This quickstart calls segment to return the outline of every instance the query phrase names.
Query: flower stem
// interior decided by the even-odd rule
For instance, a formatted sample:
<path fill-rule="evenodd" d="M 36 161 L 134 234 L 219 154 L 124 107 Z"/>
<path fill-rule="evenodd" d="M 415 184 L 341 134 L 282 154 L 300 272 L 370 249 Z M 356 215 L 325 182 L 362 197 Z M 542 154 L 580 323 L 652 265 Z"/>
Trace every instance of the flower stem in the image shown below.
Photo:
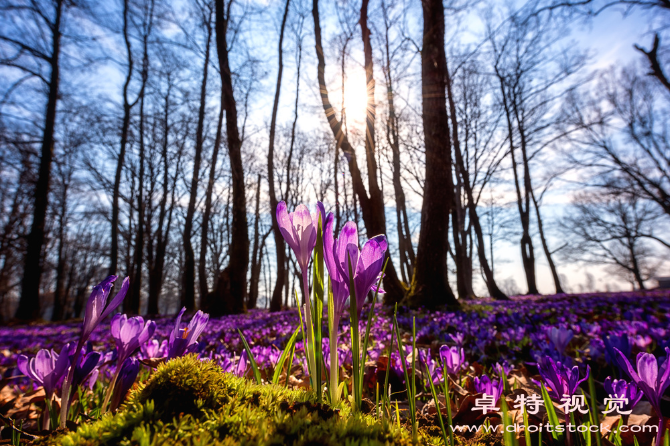
<path fill-rule="evenodd" d="M 60 415 L 60 427 L 65 428 L 68 414 L 70 397 L 70 391 L 74 377 L 75 368 L 78 363 L 81 354 L 82 342 L 80 340 L 77 346 L 76 351 L 67 376 L 62 387 L 62 395 Z"/>
<path fill-rule="evenodd" d="M 313 343 L 313 332 L 311 308 L 311 302 L 309 294 L 308 271 L 306 270 L 302 272 L 303 278 L 303 285 L 306 309 L 306 316 L 305 314 L 307 337 L 307 346 L 306 353 L 310 371 L 310 375 L 314 375 L 316 372 L 316 367 L 313 349 L 317 347 Z M 322 378 L 320 377 L 313 376 L 312 387 L 316 389 L 316 379 L 320 380 Z"/>
<path fill-rule="evenodd" d="M 119 363 L 116 370 L 113 378 L 108 388 L 103 401 L 101 408 L 101 414 L 105 414 L 107 411 L 107 406 L 112 396 L 113 392 L 115 386 L 122 367 L 122 363 Z"/>
<path fill-rule="evenodd" d="M 330 351 L 330 384 L 331 404 L 336 404 L 339 400 L 339 394 L 338 390 L 339 384 L 339 361 L 337 348 L 338 342 L 339 317 L 335 316 L 331 328 L 332 332 L 329 333 Z"/>

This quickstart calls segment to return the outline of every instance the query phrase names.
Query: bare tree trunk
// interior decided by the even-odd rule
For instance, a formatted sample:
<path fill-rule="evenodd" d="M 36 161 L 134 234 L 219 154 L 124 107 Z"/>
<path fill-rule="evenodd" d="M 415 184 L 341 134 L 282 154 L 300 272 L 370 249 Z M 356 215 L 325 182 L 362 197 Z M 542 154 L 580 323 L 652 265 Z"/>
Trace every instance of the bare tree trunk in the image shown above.
<path fill-rule="evenodd" d="M 58 217 L 58 243 L 57 252 L 58 254 L 56 270 L 56 283 L 53 301 L 52 321 L 59 321 L 64 319 L 65 303 L 65 271 L 66 265 L 65 242 L 65 233 L 67 205 L 67 200 L 68 184 L 64 179 L 62 187 L 63 187 L 61 198 L 61 208 Z"/>
<path fill-rule="evenodd" d="M 256 308 L 258 296 L 258 282 L 260 278 L 261 255 L 260 250 L 260 236 L 259 232 L 260 216 L 260 202 L 261 180 L 261 174 L 258 175 L 255 202 L 254 229 L 254 238 L 252 251 L 251 272 L 247 308 L 252 309 Z"/>
<path fill-rule="evenodd" d="M 445 92 L 446 62 L 444 35 L 445 29 L 443 4 L 441 0 L 422 0 L 423 18 L 423 48 L 421 53 L 422 69 L 422 105 L 426 160 L 424 191 L 421 218 L 421 229 L 417 251 L 414 275 L 408 299 L 411 305 L 432 308 L 445 304 L 454 306 L 458 304 L 449 284 L 447 265 L 449 218 L 453 203 L 454 188 L 452 179 L 451 148 Z"/>
<path fill-rule="evenodd" d="M 120 187 L 123 167 L 125 162 L 125 156 L 127 145 L 131 114 L 132 109 L 139 99 L 139 97 L 131 104 L 128 97 L 128 92 L 134 70 L 134 62 L 130 37 L 128 32 L 129 20 L 129 0 L 124 0 L 123 13 L 123 31 L 124 41 L 126 46 L 128 69 L 123 88 L 123 113 L 119 154 L 117 159 L 117 163 L 113 188 L 112 205 L 111 232 L 110 257 L 110 262 L 109 275 L 116 275 L 118 264 L 118 235 Z"/>
<path fill-rule="evenodd" d="M 37 182 L 34 191 L 34 200 L 33 219 L 30 233 L 27 239 L 27 247 L 21 289 L 21 296 L 15 318 L 21 320 L 30 320 L 40 317 L 41 311 L 39 291 L 42 273 L 42 249 L 44 242 L 44 230 L 48 201 L 49 187 L 54 147 L 54 131 L 56 119 L 57 104 L 59 96 L 59 66 L 61 31 L 61 21 L 63 5 L 63 0 L 55 0 L 55 18 L 52 28 L 52 51 L 49 59 L 51 71 L 48 87 L 48 94 Z"/>
<path fill-rule="evenodd" d="M 200 92 L 200 103 L 196 133 L 196 139 L 192 178 L 191 182 L 189 203 L 185 219 L 183 232 L 184 266 L 182 277 L 182 285 L 181 306 L 186 307 L 188 312 L 195 310 L 195 263 L 194 252 L 191 240 L 194 215 L 198 188 L 204 136 L 204 123 L 206 108 L 206 99 L 208 71 L 210 55 L 210 45 L 212 32 L 211 21 L 211 12 L 204 20 L 207 31 L 207 36 L 203 69 L 203 74 Z"/>
<path fill-rule="evenodd" d="M 547 243 L 544 231 L 543 222 L 539 208 L 539 204 L 532 189 L 531 189 L 530 193 L 536 211 L 536 215 L 539 233 L 544 252 L 548 262 L 551 271 L 555 286 L 556 294 L 563 294 L 564 292 L 561 285 L 560 278 L 557 272 L 557 269 L 553 260 L 552 255 Z"/>
<path fill-rule="evenodd" d="M 237 109 L 233 91 L 233 87 L 228 53 L 227 32 L 231 0 L 226 11 L 224 5 L 224 0 L 216 0 L 216 37 L 222 87 L 222 101 L 226 116 L 226 129 L 232 179 L 232 190 L 233 196 L 231 242 L 229 246 L 229 264 L 218 279 L 224 279 L 228 275 L 228 280 L 218 280 L 219 284 L 223 285 L 223 289 L 219 286 L 207 306 L 212 316 L 229 313 L 235 314 L 243 312 L 245 308 L 247 270 L 249 259 L 249 240 L 247 228 L 246 202 L 244 176 L 241 153 L 242 142 L 239 135 Z"/>
<path fill-rule="evenodd" d="M 389 32 L 390 27 L 385 9 L 384 8 L 385 37 L 385 62 L 384 73 L 387 85 L 388 115 L 386 129 L 388 143 L 392 151 L 392 177 L 396 206 L 396 221 L 399 244 L 399 252 L 401 271 L 404 282 L 409 283 L 413 275 L 415 256 L 411 238 L 406 208 L 406 200 L 401 181 L 400 168 L 400 149 L 398 125 L 398 118 L 395 111 L 393 79 L 391 66 Z"/>
<path fill-rule="evenodd" d="M 152 0 L 148 11 L 148 15 L 145 19 L 143 33 L 143 55 L 141 75 L 142 82 L 138 98 L 140 102 L 139 121 L 139 162 L 138 193 L 137 198 L 138 210 L 135 246 L 134 247 L 134 270 L 131 279 L 131 288 L 124 302 L 124 310 L 131 314 L 139 314 L 140 310 L 142 271 L 142 266 L 144 258 L 144 231 L 145 227 L 144 210 L 144 179 L 145 147 L 145 134 L 144 130 L 145 116 L 144 110 L 145 102 L 145 94 L 149 71 L 149 65 L 148 42 L 153 23 L 153 15 L 154 1 Z"/>
<path fill-rule="evenodd" d="M 517 203 L 522 229 L 522 236 L 520 242 L 522 261 L 527 280 L 528 288 L 528 294 L 539 294 L 537 289 L 535 277 L 535 261 L 532 240 L 530 235 L 529 192 L 526 185 L 525 196 L 526 207 L 524 209 L 524 198 L 521 191 L 518 170 L 518 165 L 515 153 L 514 136 L 512 120 L 512 115 L 505 85 L 504 78 L 499 72 L 496 65 L 496 73 L 500 83 L 502 98 L 508 130 L 508 137 L 510 144 L 510 152 L 512 163 L 512 167 L 517 198 Z M 519 128 L 520 134 L 522 138 L 522 146 L 525 145 L 525 136 L 521 128 Z M 528 176 L 527 167 L 524 176 L 524 184 L 527 184 L 527 174 Z"/>
<path fill-rule="evenodd" d="M 454 139 L 454 149 L 457 166 L 458 178 L 463 180 L 460 183 L 465 190 L 469 213 L 469 218 L 477 239 L 477 245 L 478 257 L 488 291 L 490 296 L 501 301 L 509 298 L 499 289 L 495 281 L 492 269 L 489 265 L 486 256 L 486 249 L 480 221 L 477 211 L 477 205 L 472 188 L 473 188 L 468 171 L 463 158 L 458 130 L 458 121 L 456 113 L 456 107 L 453 92 L 453 84 L 447 64 L 445 67 L 447 95 L 452 123 Z M 472 284 L 472 272 L 470 269 L 470 285 Z M 469 259 L 470 268 L 472 264 L 472 258 Z"/>
<path fill-rule="evenodd" d="M 323 107 L 330 126 L 337 143 L 347 157 L 355 193 L 360 203 L 367 234 L 371 237 L 378 234 L 386 234 L 386 225 L 383 198 L 377 182 L 377 170 L 374 149 L 374 96 L 368 93 L 368 113 L 366 119 L 367 128 L 366 137 L 366 160 L 368 168 L 368 180 L 370 191 L 370 197 L 368 197 L 357 162 L 354 150 L 342 130 L 342 124 L 337 118 L 329 101 L 328 92 L 325 81 L 325 59 L 323 51 L 318 6 L 318 0 L 313 0 L 313 18 L 314 22 L 316 50 L 318 61 L 318 79 Z M 384 278 L 385 302 L 389 303 L 398 302 L 404 296 L 405 290 L 398 277 L 390 257 Z M 367 25 L 367 0 L 364 0 L 361 9 L 361 27 L 363 34 L 365 56 L 366 74 L 368 89 L 374 92 L 374 79 L 372 75 L 372 52 Z"/>
<path fill-rule="evenodd" d="M 201 301 L 206 298 L 209 292 L 208 288 L 206 266 L 209 226 L 211 214 L 213 189 L 216 176 L 216 169 L 222 136 L 222 126 L 224 110 L 222 101 L 220 108 L 216 134 L 211 161 L 208 182 L 205 197 L 205 207 L 203 213 L 201 227 L 201 232 L 200 251 L 198 269 L 200 293 Z"/>
<path fill-rule="evenodd" d="M 278 201 L 275 189 L 274 168 L 274 147 L 277 115 L 280 95 L 283 70 L 283 42 L 285 27 L 289 11 L 290 0 L 286 0 L 286 5 L 284 11 L 280 32 L 278 47 L 278 71 L 270 127 L 268 155 L 268 166 L 267 164 L 269 189 L 270 211 L 272 218 L 272 226 L 275 245 L 276 256 L 277 274 L 275 285 L 273 291 L 269 310 L 273 312 L 281 310 L 282 291 L 284 287 L 284 281 L 285 277 L 284 270 L 285 243 L 277 222 L 276 215 L 276 210 Z M 254 246 L 254 258 L 256 254 L 258 234 L 256 232 Z M 287 171 L 290 172 L 290 166 L 287 166 Z M 256 295 L 253 298 L 255 307 Z M 290 179 L 287 174 L 287 184 Z M 250 305 L 252 300 L 250 295 Z"/>

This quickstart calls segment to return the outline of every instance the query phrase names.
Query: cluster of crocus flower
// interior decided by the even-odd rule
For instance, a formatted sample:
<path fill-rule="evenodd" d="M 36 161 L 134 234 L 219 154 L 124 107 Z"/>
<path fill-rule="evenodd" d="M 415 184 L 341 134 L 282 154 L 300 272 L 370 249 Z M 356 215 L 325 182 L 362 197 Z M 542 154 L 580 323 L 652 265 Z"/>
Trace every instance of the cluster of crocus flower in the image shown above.
<path fill-rule="evenodd" d="M 285 202 L 280 202 L 276 208 L 277 221 L 282 235 L 295 254 L 302 273 L 305 302 L 305 315 L 308 350 L 313 343 L 312 314 L 308 280 L 308 265 L 317 241 L 318 225 L 323 226 L 323 257 L 329 277 L 332 308 L 329 308 L 330 346 L 330 387 L 331 401 L 336 402 L 339 398 L 338 386 L 339 382 L 339 365 L 337 349 L 339 323 L 342 316 L 347 298 L 351 297 L 355 299 L 356 321 L 360 318 L 364 302 L 368 294 L 379 280 L 385 256 L 388 246 L 385 235 L 380 235 L 370 238 L 359 250 L 357 227 L 354 222 L 347 222 L 341 230 L 338 239 L 334 238 L 334 219 L 332 213 L 326 214 L 323 204 L 318 202 L 316 216 L 310 215 L 309 210 L 302 204 L 292 213 L 288 213 Z M 315 359 L 308 354 L 307 360 L 310 364 L 309 369 L 316 370 L 313 363 Z"/>
<path fill-rule="evenodd" d="M 185 308 L 179 313 L 169 340 L 159 344 L 157 340 L 151 340 L 156 328 L 155 321 L 146 321 L 139 316 L 129 318 L 124 314 L 114 314 L 110 324 L 110 331 L 117 348 L 108 354 L 93 351 L 91 344 L 88 340 L 97 326 L 121 304 L 130 285 L 127 277 L 123 282 L 121 289 L 111 301 L 107 304 L 110 291 L 117 277 L 111 276 L 95 286 L 88 300 L 79 340 L 65 345 L 59 354 L 53 350 L 41 349 L 33 359 L 21 354 L 17 360 L 17 367 L 25 375 L 45 389 L 47 410 L 43 415 L 43 428 L 48 430 L 50 419 L 56 416 L 51 410 L 51 401 L 56 391 L 62 384 L 61 395 L 60 427 L 65 426 L 72 396 L 78 387 L 88 381 L 90 389 L 97 379 L 100 365 L 115 362 L 116 367 L 101 407 L 104 414 L 111 399 L 110 410 L 116 410 L 139 374 L 140 362 L 132 356 L 141 348 L 144 358 L 164 356 L 166 352 L 169 359 L 194 351 L 198 338 L 208 323 L 209 315 L 198 311 L 184 330 L 180 327 Z"/>

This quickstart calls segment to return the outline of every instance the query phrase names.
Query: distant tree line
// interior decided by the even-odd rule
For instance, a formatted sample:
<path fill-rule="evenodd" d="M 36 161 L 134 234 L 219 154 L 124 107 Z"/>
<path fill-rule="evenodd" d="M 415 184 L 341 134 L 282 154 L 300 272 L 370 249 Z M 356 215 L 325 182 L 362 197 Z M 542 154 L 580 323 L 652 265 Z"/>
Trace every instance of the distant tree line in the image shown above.
<path fill-rule="evenodd" d="M 640 290 L 667 267 L 670 214 L 670 88 L 666 26 L 670 5 L 666 2 L 532 0 L 513 8 L 500 2 L 365 0 L 285 0 L 267 3 L 248 0 L 118 0 L 107 2 L 80 0 L 0 0 L 0 320 L 66 319 L 80 316 L 90 287 L 110 273 L 130 277 L 131 289 L 123 307 L 128 314 L 154 314 L 202 308 L 214 315 L 237 313 L 262 305 L 274 311 L 293 304 L 299 271 L 276 225 L 275 207 L 285 200 L 289 209 L 321 199 L 335 215 L 335 231 L 353 219 L 366 237 L 384 233 L 390 237 L 389 261 L 384 279 L 385 301 L 433 308 L 476 296 L 476 288 L 501 301 L 514 292 L 497 265 L 517 254 L 499 254 L 501 243 L 516 245 L 526 279 L 525 293 L 538 294 L 538 262 L 547 265 L 556 294 L 568 291 L 560 266 L 575 262 L 602 265 Z M 636 43 L 640 59 L 630 65 L 596 70 L 590 64 L 594 58 L 571 40 L 572 33 L 607 10 L 636 11 L 648 20 L 651 44 Z M 365 92 L 365 116 L 357 122 L 348 91 L 357 70 L 365 72 L 355 90 Z M 561 215 L 551 203 L 568 196 Z"/>

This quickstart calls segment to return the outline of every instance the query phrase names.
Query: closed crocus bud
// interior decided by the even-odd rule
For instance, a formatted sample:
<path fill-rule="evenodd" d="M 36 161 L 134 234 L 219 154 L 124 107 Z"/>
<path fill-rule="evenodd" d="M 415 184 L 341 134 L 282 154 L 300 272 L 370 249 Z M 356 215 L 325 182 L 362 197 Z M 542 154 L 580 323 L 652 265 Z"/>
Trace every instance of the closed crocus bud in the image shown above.
<path fill-rule="evenodd" d="M 134 383 L 139 373 L 140 367 L 139 361 L 135 358 L 128 358 L 123 364 L 118 378 L 111 404 L 111 410 L 115 411 L 124 400 L 126 395 Z"/>
<path fill-rule="evenodd" d="M 573 331 L 562 327 L 559 328 L 555 327 L 551 327 L 548 331 L 547 335 L 559 353 L 563 354 L 574 335 Z"/>
<path fill-rule="evenodd" d="M 296 256 L 297 263 L 303 272 L 307 269 L 312 252 L 316 244 L 318 218 L 320 213 L 325 219 L 322 203 L 317 204 L 317 212 L 316 217 L 313 217 L 306 206 L 301 203 L 294 212 L 288 214 L 286 203 L 282 201 L 277 205 L 276 216 L 278 225 L 283 237 Z"/>

